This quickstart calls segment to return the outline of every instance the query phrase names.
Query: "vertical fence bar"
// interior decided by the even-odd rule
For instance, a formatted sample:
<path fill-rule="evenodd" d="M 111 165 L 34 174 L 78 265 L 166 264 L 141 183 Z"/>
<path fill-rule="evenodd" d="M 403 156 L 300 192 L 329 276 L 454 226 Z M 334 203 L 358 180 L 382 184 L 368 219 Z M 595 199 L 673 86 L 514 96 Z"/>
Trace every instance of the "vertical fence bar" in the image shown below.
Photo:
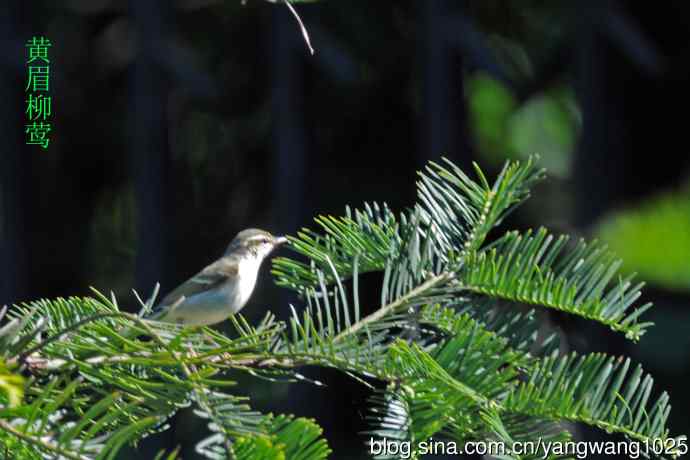
<path fill-rule="evenodd" d="M 164 74 L 159 58 L 165 51 L 170 12 L 166 1 L 156 0 L 132 0 L 130 6 L 138 37 L 138 53 L 132 70 L 130 84 L 131 131 L 130 158 L 137 204 L 138 247 L 136 265 L 136 287 L 147 294 L 157 281 L 165 282 L 166 272 L 165 260 L 169 231 L 166 194 L 169 163 L 169 153 L 167 123 L 168 76 Z"/>
<path fill-rule="evenodd" d="M 29 153 L 23 145 L 23 109 L 22 104 L 23 86 L 21 73 L 24 45 L 19 28 L 20 20 L 19 4 L 12 2 L 3 2 L 0 7 L 0 98 L 3 102 L 0 106 L 0 139 L 2 139 L 2 165 L 0 169 L 0 263 L 2 267 L 0 278 L 0 305 L 23 299 L 26 295 L 27 284 L 26 225 L 28 195 L 30 188 L 27 171 L 29 166 Z"/>
<path fill-rule="evenodd" d="M 449 4 L 447 0 L 429 0 L 420 4 L 423 18 L 420 50 L 423 79 L 422 95 L 423 103 L 422 131 L 419 156 L 419 164 L 424 164 L 429 160 L 447 155 L 465 169 L 471 161 L 471 144 L 466 123 L 462 67 L 462 56 L 449 45 L 448 34 L 462 32 L 448 30 Z"/>
<path fill-rule="evenodd" d="M 148 295 L 156 282 L 161 282 L 164 291 L 171 287 L 166 283 L 169 271 L 165 265 L 170 231 L 170 221 L 167 211 L 167 199 L 169 158 L 167 108 L 169 88 L 169 78 L 161 65 L 163 53 L 167 51 L 166 44 L 169 37 L 170 5 L 166 0 L 131 0 L 129 5 L 138 40 L 137 54 L 130 72 L 129 88 L 130 156 L 130 174 L 134 181 L 137 224 L 137 249 L 135 267 L 135 287 L 141 294 Z M 168 448 L 175 444 L 174 428 L 166 432 L 167 441 L 153 440 L 142 445 L 139 455 L 154 456 L 156 451 L 163 447 Z M 176 425 L 173 418 L 171 425 Z"/>
<path fill-rule="evenodd" d="M 281 232 L 291 233 L 297 230 L 302 222 L 303 214 L 304 189 L 306 161 L 303 91 L 304 67 L 300 53 L 304 51 L 303 43 L 296 41 L 297 26 L 288 9 L 278 5 L 271 10 L 272 37 L 271 44 L 271 86 L 273 125 L 273 175 L 275 182 L 275 211 L 274 215 Z"/>

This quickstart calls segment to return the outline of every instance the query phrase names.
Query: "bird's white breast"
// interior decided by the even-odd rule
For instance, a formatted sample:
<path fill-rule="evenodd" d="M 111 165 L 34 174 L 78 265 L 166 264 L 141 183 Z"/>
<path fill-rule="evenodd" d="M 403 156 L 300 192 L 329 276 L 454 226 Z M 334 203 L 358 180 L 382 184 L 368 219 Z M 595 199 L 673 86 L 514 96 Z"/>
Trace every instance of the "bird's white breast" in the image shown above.
<path fill-rule="evenodd" d="M 240 262 L 239 267 L 239 271 L 236 283 L 234 305 L 233 314 L 243 308 L 253 292 L 256 282 L 259 268 L 261 264 L 262 260 L 258 258 L 249 258 Z"/>

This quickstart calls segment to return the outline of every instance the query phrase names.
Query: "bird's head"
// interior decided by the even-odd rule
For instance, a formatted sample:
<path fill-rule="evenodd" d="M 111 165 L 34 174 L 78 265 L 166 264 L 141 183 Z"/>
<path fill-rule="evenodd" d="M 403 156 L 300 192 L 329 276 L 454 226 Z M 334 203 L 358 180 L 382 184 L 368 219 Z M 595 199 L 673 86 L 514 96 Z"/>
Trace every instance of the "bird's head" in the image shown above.
<path fill-rule="evenodd" d="M 247 229 L 238 233 L 228 246 L 224 255 L 238 254 L 247 255 L 262 260 L 266 257 L 277 247 L 287 242 L 287 238 L 283 236 L 275 236 L 266 231 L 258 229 Z"/>

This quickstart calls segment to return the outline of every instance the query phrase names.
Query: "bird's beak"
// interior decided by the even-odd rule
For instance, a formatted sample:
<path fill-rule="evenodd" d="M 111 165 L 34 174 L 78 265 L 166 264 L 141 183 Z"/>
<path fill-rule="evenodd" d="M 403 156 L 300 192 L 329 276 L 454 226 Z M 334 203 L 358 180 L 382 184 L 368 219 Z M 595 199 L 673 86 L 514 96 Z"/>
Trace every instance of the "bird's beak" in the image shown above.
<path fill-rule="evenodd" d="M 288 238 L 284 236 L 279 236 L 274 239 L 275 245 L 280 245 L 284 244 L 288 242 Z"/>

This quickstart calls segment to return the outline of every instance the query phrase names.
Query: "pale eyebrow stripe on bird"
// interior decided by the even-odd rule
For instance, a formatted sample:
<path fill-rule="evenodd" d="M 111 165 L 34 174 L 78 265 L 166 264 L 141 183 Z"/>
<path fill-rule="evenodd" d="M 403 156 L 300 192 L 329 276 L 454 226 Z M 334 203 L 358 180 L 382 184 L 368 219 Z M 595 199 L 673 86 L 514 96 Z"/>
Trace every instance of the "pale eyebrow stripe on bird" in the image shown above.
<path fill-rule="evenodd" d="M 265 241 L 269 239 L 269 236 L 267 235 L 255 235 L 257 236 L 253 236 L 248 239 L 247 238 L 247 242 L 261 242 Z"/>

